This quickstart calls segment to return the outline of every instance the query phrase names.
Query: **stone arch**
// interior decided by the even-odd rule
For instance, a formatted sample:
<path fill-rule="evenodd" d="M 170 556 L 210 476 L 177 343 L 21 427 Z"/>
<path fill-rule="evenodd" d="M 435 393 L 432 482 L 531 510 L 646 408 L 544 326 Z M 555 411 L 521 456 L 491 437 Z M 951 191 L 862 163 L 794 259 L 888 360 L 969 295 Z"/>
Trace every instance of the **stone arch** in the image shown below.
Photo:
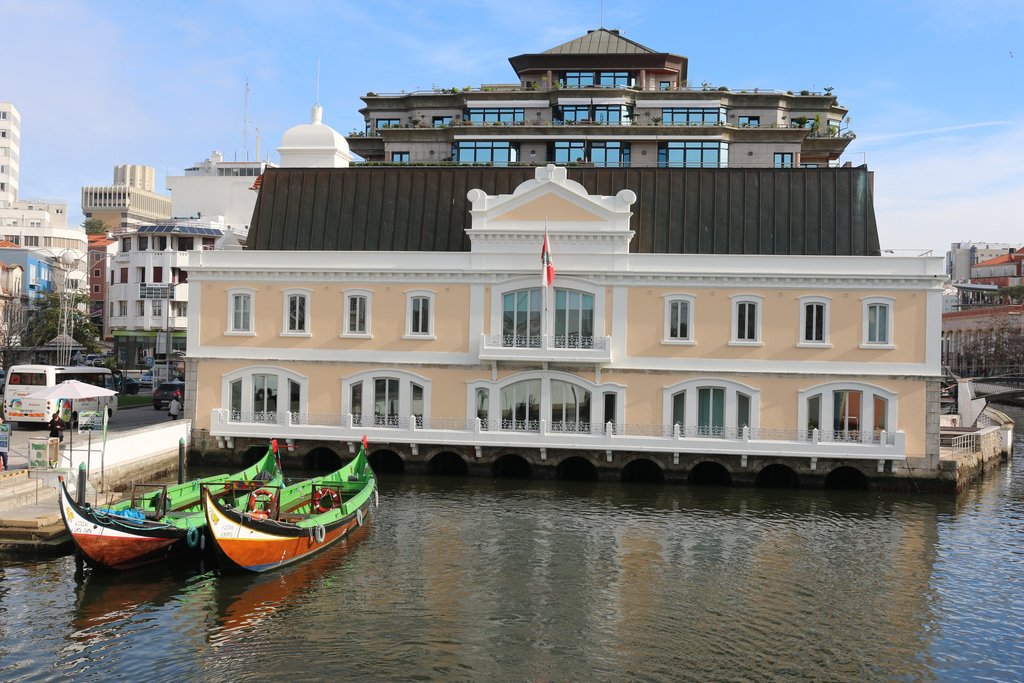
<path fill-rule="evenodd" d="M 755 481 L 755 486 L 766 488 L 773 488 L 794 489 L 800 487 L 800 480 L 796 471 L 787 465 L 776 463 L 765 466 L 757 473 Z"/>
<path fill-rule="evenodd" d="M 598 474 L 597 469 L 591 461 L 581 456 L 569 456 L 561 461 L 556 468 L 556 479 L 561 480 L 586 481 L 598 481 Z"/>
<path fill-rule="evenodd" d="M 687 475 L 687 483 L 691 485 L 712 486 L 730 486 L 732 483 L 732 476 L 728 469 L 720 463 L 714 461 L 706 460 L 695 464 L 689 471 Z"/>
<path fill-rule="evenodd" d="M 532 476 L 532 467 L 526 458 L 516 453 L 505 453 L 496 459 L 493 464 L 492 469 L 493 476 L 497 478 L 524 479 L 530 479 Z"/>
<path fill-rule="evenodd" d="M 468 466 L 465 460 L 459 455 L 450 451 L 442 451 L 431 457 L 426 466 L 427 473 L 431 475 L 450 476 L 459 476 L 464 477 L 468 475 Z"/>
<path fill-rule="evenodd" d="M 663 469 L 656 461 L 646 458 L 638 457 L 626 464 L 621 471 L 621 481 L 626 482 L 660 483 L 664 483 L 665 477 Z"/>
<path fill-rule="evenodd" d="M 325 473 L 332 472 L 338 469 L 344 464 L 341 457 L 333 450 L 329 448 L 320 446 L 312 449 L 303 456 L 303 469 L 307 471 Z"/>
<path fill-rule="evenodd" d="M 267 452 L 267 444 L 252 444 L 244 452 L 242 456 L 242 462 L 244 468 L 254 464 L 262 458 Z"/>
<path fill-rule="evenodd" d="M 849 466 L 841 466 L 830 471 L 824 480 L 824 488 L 834 490 L 867 490 L 869 487 L 869 481 L 867 476 L 863 472 L 856 468 Z"/>
<path fill-rule="evenodd" d="M 405 469 L 405 462 L 399 454 L 389 449 L 380 449 L 368 454 L 368 460 L 375 474 L 379 475 L 383 473 L 400 474 L 404 473 Z"/>

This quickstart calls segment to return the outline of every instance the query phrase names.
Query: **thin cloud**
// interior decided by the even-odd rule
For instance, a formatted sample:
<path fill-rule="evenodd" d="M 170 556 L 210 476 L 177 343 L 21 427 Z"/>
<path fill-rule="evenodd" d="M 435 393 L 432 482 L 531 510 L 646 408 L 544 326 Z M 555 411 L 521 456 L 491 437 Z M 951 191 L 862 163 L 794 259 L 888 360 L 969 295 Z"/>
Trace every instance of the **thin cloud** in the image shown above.
<path fill-rule="evenodd" d="M 1020 125 L 1020 123 L 1008 120 L 1000 120 L 996 121 L 980 122 L 935 128 L 918 130 L 903 131 L 889 134 L 871 135 L 857 138 L 859 143 L 867 143 L 881 141 L 888 141 L 900 139 L 927 136 L 972 129 L 989 127 L 1000 125 Z"/>

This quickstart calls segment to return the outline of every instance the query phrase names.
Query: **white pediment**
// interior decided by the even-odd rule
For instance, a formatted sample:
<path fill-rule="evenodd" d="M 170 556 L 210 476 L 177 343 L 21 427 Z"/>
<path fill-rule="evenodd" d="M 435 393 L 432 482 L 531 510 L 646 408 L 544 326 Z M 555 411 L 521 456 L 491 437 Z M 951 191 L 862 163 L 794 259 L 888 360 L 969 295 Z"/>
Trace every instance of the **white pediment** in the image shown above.
<path fill-rule="evenodd" d="M 630 229 L 631 207 L 637 196 L 626 188 L 614 196 L 590 195 L 580 183 L 567 179 L 566 168 L 548 165 L 536 169 L 535 178 L 522 183 L 509 195 L 489 195 L 476 188 L 467 194 L 471 203 L 472 227 L 467 231 L 474 252 L 523 251 L 538 248 L 546 230 L 553 244 L 571 244 L 573 250 L 589 253 L 626 253 L 633 233 Z"/>

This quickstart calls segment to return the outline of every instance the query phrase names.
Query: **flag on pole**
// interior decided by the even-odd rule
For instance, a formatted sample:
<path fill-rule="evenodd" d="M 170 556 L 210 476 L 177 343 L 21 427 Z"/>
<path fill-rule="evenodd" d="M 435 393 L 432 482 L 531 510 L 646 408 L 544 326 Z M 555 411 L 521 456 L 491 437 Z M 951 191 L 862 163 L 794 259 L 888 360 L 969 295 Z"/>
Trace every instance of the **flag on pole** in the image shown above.
<path fill-rule="evenodd" d="M 555 270 L 552 259 L 547 230 L 545 228 L 544 238 L 541 256 L 542 272 L 542 286 L 547 287 L 551 286 L 554 280 L 555 274 Z"/>

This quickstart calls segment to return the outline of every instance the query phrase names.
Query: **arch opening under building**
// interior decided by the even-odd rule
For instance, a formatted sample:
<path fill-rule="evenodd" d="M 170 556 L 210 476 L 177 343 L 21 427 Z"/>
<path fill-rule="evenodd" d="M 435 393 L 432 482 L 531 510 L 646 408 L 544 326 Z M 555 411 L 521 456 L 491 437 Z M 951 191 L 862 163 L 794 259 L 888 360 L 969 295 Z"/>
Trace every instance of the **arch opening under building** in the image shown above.
<path fill-rule="evenodd" d="M 691 485 L 700 486 L 730 486 L 732 482 L 732 477 L 728 470 L 720 463 L 708 461 L 704 461 L 695 465 L 689 472 L 687 476 L 687 483 Z"/>
<path fill-rule="evenodd" d="M 332 472 L 340 468 L 344 463 L 341 458 L 336 452 L 329 448 L 323 447 L 317 447 L 308 452 L 303 459 L 303 469 L 307 471 L 322 473 L 327 473 Z"/>
<path fill-rule="evenodd" d="M 493 476 L 497 478 L 518 479 L 530 479 L 532 476 L 532 469 L 528 461 L 523 457 L 517 454 L 509 453 L 501 456 L 494 462 L 492 470 Z"/>
<path fill-rule="evenodd" d="M 663 483 L 665 479 L 664 473 L 657 463 L 651 460 L 644 458 L 638 458 L 627 464 L 623 469 L 621 475 L 621 481 L 626 482 L 653 483 Z"/>
<path fill-rule="evenodd" d="M 858 469 L 848 466 L 842 466 L 833 470 L 826 475 L 824 482 L 824 488 L 832 490 L 867 490 L 869 487 L 869 481 L 866 475 Z"/>
<path fill-rule="evenodd" d="M 246 468 L 254 464 L 262 458 L 267 453 L 267 445 L 253 444 L 246 449 L 242 456 L 242 464 Z"/>
<path fill-rule="evenodd" d="M 390 450 L 383 449 L 374 452 L 368 455 L 368 461 L 375 474 L 379 475 L 383 473 L 396 474 L 403 474 L 405 469 L 405 464 L 402 458 L 396 453 Z"/>
<path fill-rule="evenodd" d="M 464 477 L 468 475 L 468 466 L 464 459 L 456 453 L 450 452 L 442 452 L 433 456 L 427 464 L 427 473 L 431 475 L 448 476 L 459 476 Z"/>
<path fill-rule="evenodd" d="M 793 489 L 801 487 L 798 473 L 787 465 L 777 464 L 771 464 L 761 469 L 758 473 L 755 480 L 755 486 L 765 488 L 776 488 Z"/>
<path fill-rule="evenodd" d="M 571 456 L 560 462 L 556 470 L 556 478 L 559 480 L 582 481 L 598 481 L 598 475 L 596 467 L 588 460 L 579 456 Z"/>

